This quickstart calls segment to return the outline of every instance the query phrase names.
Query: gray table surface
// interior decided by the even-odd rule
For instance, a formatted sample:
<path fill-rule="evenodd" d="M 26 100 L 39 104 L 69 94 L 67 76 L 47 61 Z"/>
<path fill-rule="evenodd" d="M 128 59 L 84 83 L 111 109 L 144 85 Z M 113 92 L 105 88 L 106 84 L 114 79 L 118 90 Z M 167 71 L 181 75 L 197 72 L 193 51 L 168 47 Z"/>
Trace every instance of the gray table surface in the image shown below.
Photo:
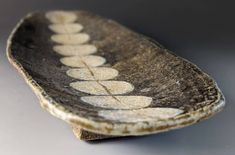
<path fill-rule="evenodd" d="M 96 1 L 92 0 L 40 0 L 36 1 L 30 0 L 1 0 L 0 3 L 0 116 L 0 155 L 7 155 L 77 155 L 79 154 L 86 155 L 90 154 L 115 155 L 125 154 L 146 155 L 154 154 L 165 155 L 173 154 L 178 155 L 235 155 L 235 123 L 234 119 L 235 113 L 234 105 L 235 99 L 235 82 L 234 78 L 235 74 L 235 34 L 234 3 L 227 1 L 204 1 L 194 0 L 190 1 L 184 0 L 179 1 L 161 0 L 137 0 L 127 1 L 121 0 L 117 1 L 103 0 Z M 41 10 L 48 10 L 50 9 L 78 9 L 89 10 L 96 13 L 114 19 L 136 31 L 152 37 L 177 54 L 192 61 L 209 74 L 217 81 L 226 98 L 226 107 L 221 113 L 210 119 L 183 129 L 173 131 L 149 136 L 130 138 L 125 138 L 105 141 L 98 143 L 89 143 L 77 140 L 74 136 L 69 125 L 42 110 L 36 97 L 29 87 L 18 73 L 8 62 L 5 54 L 6 40 L 10 32 L 20 18 L 30 11 Z"/>

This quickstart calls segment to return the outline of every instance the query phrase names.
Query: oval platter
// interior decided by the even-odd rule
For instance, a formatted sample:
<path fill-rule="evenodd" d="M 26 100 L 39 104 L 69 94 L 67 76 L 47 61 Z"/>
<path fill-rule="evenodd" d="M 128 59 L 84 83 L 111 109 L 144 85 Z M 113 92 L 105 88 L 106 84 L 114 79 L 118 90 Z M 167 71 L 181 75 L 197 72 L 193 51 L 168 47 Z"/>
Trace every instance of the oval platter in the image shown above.
<path fill-rule="evenodd" d="M 67 122 L 73 126 L 74 132 L 79 138 L 86 140 L 91 140 L 111 137 L 144 135 L 161 132 L 184 127 L 205 119 L 220 111 L 224 105 L 224 97 L 213 79 L 192 63 L 174 54 L 155 41 L 147 37 L 132 31 L 116 22 L 112 20 L 104 18 L 86 11 L 49 11 L 31 13 L 21 20 L 13 31 L 8 40 L 7 53 L 9 61 L 13 64 L 26 80 L 38 97 L 43 108 L 55 116 Z"/>

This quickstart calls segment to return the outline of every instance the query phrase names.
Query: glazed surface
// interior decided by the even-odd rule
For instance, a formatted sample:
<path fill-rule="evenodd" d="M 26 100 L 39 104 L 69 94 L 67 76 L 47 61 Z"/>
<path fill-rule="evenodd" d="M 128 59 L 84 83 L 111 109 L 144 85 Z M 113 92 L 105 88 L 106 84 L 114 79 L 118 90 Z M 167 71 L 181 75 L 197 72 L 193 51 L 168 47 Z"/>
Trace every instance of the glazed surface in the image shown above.
<path fill-rule="evenodd" d="M 102 67 L 112 68 L 118 71 L 118 75 L 111 80 L 130 82 L 135 88 L 127 94 L 129 96 L 144 96 L 152 98 L 151 103 L 144 109 L 153 108 L 173 108 L 182 110 L 184 114 L 195 111 L 204 107 L 219 103 L 223 99 L 214 81 L 197 67 L 189 62 L 173 54 L 155 42 L 122 26 L 115 22 L 101 17 L 88 12 L 81 11 L 73 12 L 77 17 L 75 21 L 83 26 L 82 33 L 89 34 L 90 39 L 87 43 L 94 45 L 97 49 L 95 55 L 106 58 L 106 62 Z M 90 94 L 70 87 L 71 83 L 82 81 L 66 74 L 67 71 L 71 69 L 71 66 L 65 65 L 59 61 L 65 56 L 57 53 L 53 47 L 58 45 L 51 37 L 55 33 L 47 26 L 51 24 L 45 16 L 45 13 L 35 13 L 23 21 L 12 37 L 10 49 L 12 58 L 14 58 L 32 78 L 45 92 L 49 96 L 67 112 L 82 118 L 86 118 L 95 122 L 105 122 L 115 124 L 136 123 L 136 121 L 121 119 L 114 119 L 106 117 L 107 113 L 103 115 L 99 115 L 99 111 L 107 111 L 108 115 L 112 109 L 101 106 L 94 106 L 85 102 L 81 98 Z M 138 120 L 144 124 L 146 120 Z"/>

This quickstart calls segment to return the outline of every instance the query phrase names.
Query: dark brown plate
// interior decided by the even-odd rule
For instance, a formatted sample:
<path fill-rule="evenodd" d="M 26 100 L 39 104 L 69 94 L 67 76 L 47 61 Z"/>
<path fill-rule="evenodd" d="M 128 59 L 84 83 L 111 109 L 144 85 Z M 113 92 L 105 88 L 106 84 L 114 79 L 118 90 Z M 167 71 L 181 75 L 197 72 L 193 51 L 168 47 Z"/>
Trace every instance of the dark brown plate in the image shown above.
<path fill-rule="evenodd" d="M 144 36 L 134 32 L 112 20 L 106 19 L 86 11 L 52 11 L 50 12 L 39 12 L 30 14 L 21 20 L 10 36 L 8 42 L 7 54 L 10 61 L 18 70 L 23 76 L 39 98 L 42 106 L 53 115 L 62 119 L 74 126 L 92 132 L 99 134 L 119 136 L 136 135 L 141 135 L 160 132 L 183 127 L 192 124 L 209 117 L 221 110 L 224 105 L 224 98 L 214 80 L 196 66 L 188 61 L 175 55 L 156 42 Z"/>

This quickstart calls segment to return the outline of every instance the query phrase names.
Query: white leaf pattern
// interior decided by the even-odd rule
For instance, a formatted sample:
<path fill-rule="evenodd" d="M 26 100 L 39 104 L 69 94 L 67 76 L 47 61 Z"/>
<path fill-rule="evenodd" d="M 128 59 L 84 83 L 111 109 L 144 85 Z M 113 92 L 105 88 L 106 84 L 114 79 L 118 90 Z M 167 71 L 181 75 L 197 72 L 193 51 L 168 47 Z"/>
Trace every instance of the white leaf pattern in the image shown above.
<path fill-rule="evenodd" d="M 107 80 L 115 78 L 117 75 L 118 77 L 118 71 L 115 69 L 110 68 L 106 67 L 91 67 L 88 69 L 89 68 L 84 68 L 70 69 L 66 72 L 68 76 L 78 79 L 83 80 Z"/>
<path fill-rule="evenodd" d="M 48 20 L 52 23 L 59 24 L 70 23 L 75 22 L 77 18 L 76 14 L 73 13 L 68 11 L 51 11 L 46 13 L 46 18 L 48 18 Z"/>
<path fill-rule="evenodd" d="M 95 67 L 103 65 L 106 61 L 103 57 L 91 55 L 87 55 L 89 56 L 77 56 L 65 57 L 59 60 L 62 62 L 60 63 L 64 63 L 62 64 L 72 67 L 84 67 L 88 68 L 89 67 Z"/>
<path fill-rule="evenodd" d="M 59 60 L 65 65 L 71 67 L 79 67 L 74 69 L 69 69 L 66 73 L 68 76 L 85 81 L 79 81 L 70 83 L 70 86 L 75 89 L 82 92 L 95 95 L 96 96 L 85 96 L 81 97 L 82 101 L 91 105 L 104 108 L 105 110 L 98 111 L 98 115 L 107 119 L 115 121 L 127 122 L 130 123 L 144 121 L 159 120 L 171 118 L 183 113 L 183 111 L 177 108 L 157 107 L 152 108 L 148 107 L 151 103 L 153 99 L 150 97 L 145 96 L 121 95 L 126 94 L 134 90 L 134 86 L 128 82 L 122 81 L 106 81 L 114 78 L 118 76 L 118 71 L 114 69 L 105 67 L 99 67 L 106 62 L 105 58 L 99 56 L 89 55 L 96 52 L 98 50 L 94 45 L 86 44 L 90 39 L 89 35 L 85 33 L 79 33 L 83 27 L 80 23 L 75 23 L 77 17 L 75 13 L 63 11 L 54 11 L 46 13 L 46 17 L 53 24 L 48 27 L 57 34 L 51 36 L 51 40 L 61 45 L 57 45 L 53 47 L 54 51 L 64 56 L 70 56 Z"/>
<path fill-rule="evenodd" d="M 51 30 L 56 33 L 63 34 L 65 34 L 70 33 L 68 34 L 80 32 L 83 28 L 84 27 L 80 24 L 70 23 L 66 23 L 68 24 L 53 24 L 49 25 L 50 30 Z"/>
<path fill-rule="evenodd" d="M 53 47 L 53 50 L 57 52 L 57 53 L 62 55 L 65 56 L 83 56 L 92 54 L 96 52 L 97 50 L 97 49 L 94 45 L 88 44 L 84 44 L 82 45 L 57 45 Z"/>
<path fill-rule="evenodd" d="M 112 95 L 125 94 L 130 92 L 134 90 L 134 86 L 131 84 L 127 82 L 123 81 L 76 81 L 78 82 L 74 82 L 70 83 L 70 86 L 75 89 L 80 91 L 83 92 L 90 94 L 99 95 Z"/>
<path fill-rule="evenodd" d="M 77 33 L 75 34 L 56 34 L 51 36 L 52 41 L 53 41 L 60 44 L 70 45 L 74 45 L 81 44 L 88 42 L 90 39 L 89 35 L 85 33 Z"/>
<path fill-rule="evenodd" d="M 149 121 L 153 121 L 167 119 L 174 117 L 182 113 L 183 113 L 183 111 L 179 109 L 173 108 L 143 108 L 143 109 L 125 110 L 103 110 L 99 111 L 99 115 L 107 119 L 115 121 L 127 122 L 129 123 L 138 122 Z"/>
<path fill-rule="evenodd" d="M 150 105 L 152 101 L 152 99 L 151 97 L 141 96 L 83 96 L 85 97 L 81 97 L 81 100 L 94 106 L 111 109 L 137 109 L 146 107 Z"/>

